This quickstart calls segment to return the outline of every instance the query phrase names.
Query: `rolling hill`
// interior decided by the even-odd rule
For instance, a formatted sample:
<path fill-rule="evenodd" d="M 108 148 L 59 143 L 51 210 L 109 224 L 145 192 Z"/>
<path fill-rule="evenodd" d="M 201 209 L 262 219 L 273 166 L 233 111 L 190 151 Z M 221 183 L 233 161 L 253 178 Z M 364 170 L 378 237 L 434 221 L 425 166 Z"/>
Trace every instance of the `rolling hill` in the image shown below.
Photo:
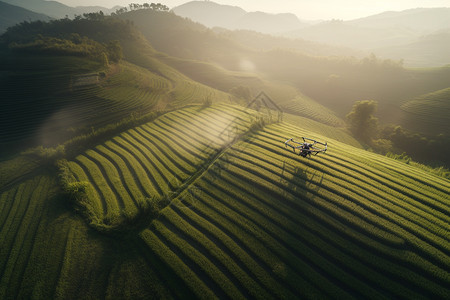
<path fill-rule="evenodd" d="M 114 33 L 114 37 L 120 38 L 125 60 L 117 64 L 105 65 L 104 62 L 87 57 L 76 57 L 61 53 L 54 55 L 39 52 L 32 54 L 11 51 L 7 49 L 7 43 L 3 44 L 1 61 L 4 69 L 0 77 L 0 90 L 3 100 L 1 114 L 0 144 L 3 144 L 2 153 L 14 153 L 19 148 L 41 145 L 49 146 L 61 143 L 77 135 L 89 133 L 91 129 L 105 126 L 130 117 L 142 116 L 152 111 L 185 105 L 194 101 L 204 101 L 207 97 L 212 101 L 228 100 L 228 94 L 194 81 L 157 59 L 156 53 L 139 32 L 120 21 L 105 26 L 103 33 L 91 32 L 91 26 L 99 26 L 100 22 L 84 20 L 79 21 L 76 33 L 82 36 L 86 35 L 106 42 L 113 37 L 107 28 L 114 26 L 121 28 L 122 32 L 121 36 Z M 17 40 L 13 29 L 2 37 L 9 42 L 18 41 L 25 44 L 39 34 L 67 35 L 69 39 L 73 38 L 73 32 L 69 34 L 65 32 L 64 26 L 59 26 L 61 21 L 56 21 L 46 29 L 34 27 L 35 32 L 23 40 Z"/>
<path fill-rule="evenodd" d="M 156 12 L 149 10 L 136 10 L 118 17 L 133 21 L 156 50 L 176 58 L 194 61 L 199 61 L 231 71 L 254 73 L 261 78 L 293 86 L 303 94 L 335 112 L 342 119 L 351 109 L 354 102 L 364 99 L 378 100 L 380 111 L 379 117 L 385 122 L 398 122 L 398 115 L 391 114 L 393 104 L 397 108 L 405 101 L 414 97 L 448 87 L 449 68 L 410 69 L 403 66 L 402 62 L 382 58 L 372 55 L 362 58 L 348 57 L 356 52 L 347 52 L 343 49 L 330 49 L 319 44 L 288 41 L 279 38 L 247 32 L 228 32 L 224 30 L 213 31 L 199 24 L 167 12 Z M 278 48 L 273 45 L 281 45 L 287 48 Z M 367 37 L 367 33 L 361 32 L 362 36 Z M 325 56 L 318 56 L 321 52 Z M 210 82 L 215 79 L 211 76 Z M 352 41 L 358 40 L 352 37 Z"/>
<path fill-rule="evenodd" d="M 232 30 L 239 29 L 252 30 L 265 33 L 278 33 L 297 29 L 307 25 L 303 23 L 293 14 L 288 13 L 280 14 L 271 14 L 263 12 L 247 12 L 239 7 L 228 5 L 224 5 L 209 1 L 191 1 L 175 7 L 172 10 L 176 15 L 187 18 L 200 23 L 209 27 L 220 27 Z"/>
<path fill-rule="evenodd" d="M 68 6 L 61 3 L 57 1 L 33 0 L 3 0 L 3 2 L 13 5 L 18 6 L 37 13 L 47 15 L 53 18 L 64 18 L 68 15 L 71 19 L 76 15 L 81 15 L 84 13 L 88 13 L 97 12 L 101 10 L 106 14 L 110 14 L 110 13 L 115 11 L 115 8 L 110 9 L 103 7 L 95 6 L 73 7 Z"/>
<path fill-rule="evenodd" d="M 404 113 L 402 125 L 413 131 L 435 135 L 448 133 L 448 124 L 450 124 L 450 88 L 448 88 L 417 97 L 414 99 L 403 103 L 401 107 Z"/>
<path fill-rule="evenodd" d="M 429 67 L 448 66 L 450 61 L 449 51 L 450 39 L 450 29 L 440 30 L 420 37 L 414 41 L 401 45 L 386 47 L 382 47 L 375 50 L 376 53 L 383 57 L 388 57 L 394 59 L 400 59 L 407 60 L 409 65 L 425 68 Z"/>
<path fill-rule="evenodd" d="M 345 21 L 337 20 L 330 20 L 312 24 L 301 22 L 294 14 L 279 14 L 275 15 L 262 12 L 247 12 L 238 7 L 223 5 L 208 1 L 192 1 L 176 7 L 171 11 L 180 16 L 185 17 L 209 27 L 220 27 L 232 30 L 248 30 L 293 38 L 304 45 L 300 51 L 316 55 L 325 50 L 350 56 L 362 57 L 373 53 L 385 59 L 402 60 L 406 67 L 440 67 L 449 63 L 447 44 L 448 37 L 442 34 L 450 28 L 450 8 L 446 7 L 430 8 L 419 8 L 400 11 L 389 11 L 358 19 Z M 253 44 L 259 45 L 261 41 L 253 38 L 242 42 L 253 48 Z M 277 45 L 289 43 L 294 44 L 292 39 L 283 40 L 279 38 L 277 42 L 273 41 L 270 45 Z M 309 48 L 314 47 L 314 41 L 319 52 L 310 52 Z M 325 55 L 334 55 L 329 52 Z M 294 48 L 292 44 L 289 48 Z"/>
<path fill-rule="evenodd" d="M 450 27 L 450 23 L 449 19 L 450 15 L 450 8 L 446 7 L 438 7 L 434 8 L 418 8 L 401 11 L 390 11 L 367 17 L 348 21 L 348 23 L 362 27 L 371 28 L 392 28 L 396 27 L 401 28 L 407 28 L 413 30 L 419 31 L 419 34 L 431 33 L 432 32 Z"/>
<path fill-rule="evenodd" d="M 371 58 L 364 61 L 313 57 L 286 50 L 255 51 L 202 26 L 166 12 L 135 11 L 112 18 L 98 15 L 72 20 L 32 23 L 8 31 L 2 38 L 0 61 L 7 71 L 0 73 L 0 94 L 2 101 L 0 136 L 4 153 L 0 153 L 0 299 L 193 299 L 245 299 L 364 298 L 448 299 L 450 295 L 450 179 L 410 161 L 401 161 L 367 151 L 343 127 L 342 120 L 329 107 L 346 105 L 348 96 L 382 96 L 409 110 L 427 115 L 446 106 L 441 99 L 448 94 L 448 69 L 410 70 Z M 329 143 L 327 152 L 305 159 L 284 146 L 287 139 L 306 137 Z M 250 102 L 263 89 L 281 111 L 272 110 Z M 245 72 L 229 66 L 245 58 Z M 28 149 L 18 141 L 38 147 Z M 203 53 L 195 52 L 207 44 Z"/>
<path fill-rule="evenodd" d="M 86 197 L 76 198 L 69 207 L 79 208 L 76 215 L 66 206 L 73 201 L 58 188 L 56 175 L 41 167 L 12 184 L 0 187 L 2 236 L 0 296 L 5 297 L 67 298 L 142 297 L 250 298 L 342 297 L 387 298 L 405 297 L 446 298 L 449 294 L 449 240 L 448 181 L 406 164 L 356 148 L 287 123 L 276 123 L 249 130 L 258 113 L 238 106 L 216 105 L 208 107 L 196 106 L 170 112 L 151 122 L 124 132 L 82 153 L 65 163 L 76 182 L 85 182 Z M 304 135 L 328 141 L 329 152 L 306 160 L 284 147 L 284 139 Z M 154 219 L 139 201 L 158 201 L 162 211 Z M 144 218 L 132 217 L 142 209 Z M 47 276 L 40 273 L 43 265 Z"/>
<path fill-rule="evenodd" d="M 407 67 L 440 67 L 448 64 L 450 59 L 447 48 L 448 37 L 444 34 L 450 27 L 450 8 L 446 7 L 439 8 L 420 8 L 401 11 L 391 11 L 359 19 L 346 21 L 333 20 L 289 32 L 284 35 L 337 46 L 347 47 L 373 53 L 386 59 L 402 60 Z"/>

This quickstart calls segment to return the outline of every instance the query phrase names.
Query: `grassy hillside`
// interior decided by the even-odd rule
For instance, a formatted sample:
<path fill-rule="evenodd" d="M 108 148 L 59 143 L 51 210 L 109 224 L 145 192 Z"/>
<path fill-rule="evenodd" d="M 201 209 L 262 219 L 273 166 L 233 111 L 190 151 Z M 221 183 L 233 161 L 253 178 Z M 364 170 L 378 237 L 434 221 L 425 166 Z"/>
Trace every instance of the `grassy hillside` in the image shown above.
<path fill-rule="evenodd" d="M 171 57 L 157 52 L 132 24 L 116 18 L 106 18 L 100 14 L 74 20 L 58 20 L 47 23 L 37 23 L 23 24 L 10 29 L 2 38 L 2 58 L 7 72 L 0 74 L 0 91 L 7 101 L 2 114 L 2 129 L 0 133 L 0 143 L 6 146 L 4 152 L 14 153 L 18 148 L 37 145 L 54 145 L 76 135 L 88 133 L 92 127 L 97 128 L 133 115 L 141 115 L 153 110 L 178 107 L 192 103 L 212 102 L 249 101 L 263 89 L 278 103 L 289 103 L 291 113 L 311 116 L 321 122 L 342 126 L 342 122 L 330 111 L 310 100 L 304 103 L 296 88 L 283 82 L 263 79 L 260 74 L 229 71 L 214 64 Z M 117 60 L 117 52 L 123 53 L 123 62 L 109 64 L 102 54 L 112 43 L 120 48 L 112 57 Z M 244 88 L 249 92 L 244 100 L 232 92 L 235 88 Z M 165 12 L 153 13 L 159 17 L 167 17 Z M 118 42 L 110 42 L 117 37 Z"/>
<path fill-rule="evenodd" d="M 265 91 L 280 107 L 285 112 L 295 115 L 306 117 L 325 124 L 344 128 L 345 124 L 334 112 L 310 98 L 302 94 L 293 86 L 285 82 L 281 82 L 274 80 L 268 80 L 249 65 L 247 72 L 229 71 L 213 64 L 199 61 L 178 58 L 161 55 L 159 59 L 194 80 L 223 91 L 233 94 L 233 90 L 240 87 L 246 89 L 249 93 L 248 98 L 243 100 L 251 101 L 260 91 Z"/>
<path fill-rule="evenodd" d="M 155 121 L 125 132 L 81 154 L 67 164 L 77 180 L 87 181 L 91 187 L 84 202 L 91 205 L 93 214 L 82 214 L 84 222 L 71 211 L 67 196 L 62 196 L 54 173 L 39 169 L 38 173 L 0 189 L 2 258 L 0 292 L 2 297 L 28 296 L 64 298 L 144 297 L 251 298 L 337 297 L 348 298 L 445 298 L 449 296 L 450 249 L 448 230 L 450 220 L 448 207 L 449 181 L 403 163 L 359 149 L 312 132 L 308 129 L 286 123 L 272 124 L 259 131 L 246 132 L 255 113 L 236 106 L 223 105 L 204 108 L 197 106 L 168 113 Z M 126 235 L 104 235 L 88 229 L 89 216 L 95 216 L 106 225 L 136 211 L 143 196 L 155 196 L 165 201 L 158 217 L 139 220 L 139 227 L 120 222 L 119 227 L 128 226 Z M 328 141 L 328 152 L 305 160 L 283 146 L 286 138 L 305 136 Z M 37 274 L 43 264 L 48 275 Z M 232 139 L 236 133 L 243 138 Z"/>
<path fill-rule="evenodd" d="M 405 100 L 448 87 L 449 67 L 429 69 L 405 69 L 400 61 L 382 59 L 372 56 L 356 59 L 353 54 L 342 54 L 346 51 L 328 50 L 320 45 L 307 43 L 287 41 L 277 38 L 254 35 L 244 32 L 239 33 L 222 30 L 213 31 L 199 24 L 166 12 L 157 12 L 149 10 L 140 10 L 120 15 L 120 18 L 131 20 L 135 23 L 154 48 L 171 56 L 198 62 L 189 64 L 185 61 L 170 61 L 171 66 L 175 64 L 188 71 L 191 78 L 203 78 L 205 73 L 205 68 L 211 72 L 213 68 L 203 65 L 200 69 L 198 61 L 215 64 L 229 71 L 251 71 L 266 80 L 280 82 L 295 88 L 305 95 L 336 113 L 342 119 L 351 109 L 354 102 L 366 99 L 376 100 L 379 104 L 379 118 L 384 122 L 398 123 L 400 116 L 399 107 Z M 213 81 L 215 85 L 221 83 L 205 77 L 205 81 Z M 188 65 L 193 68 L 187 70 Z"/>
<path fill-rule="evenodd" d="M 414 131 L 423 133 L 436 135 L 448 132 L 448 124 L 450 124 L 450 88 L 447 88 L 417 97 L 412 100 L 405 102 L 401 107 L 404 112 L 403 125 L 407 128 Z"/>
<path fill-rule="evenodd" d="M 0 90 L 5 102 L 1 113 L 0 143 L 4 144 L 16 142 L 26 141 L 28 145 L 51 145 L 88 128 L 102 126 L 129 116 L 133 112 L 145 113 L 154 108 L 171 91 L 171 84 L 168 80 L 143 69 L 125 62 L 108 68 L 89 60 L 70 57 L 28 56 L 13 56 L 10 68 L 15 70 L 2 79 L 0 83 Z"/>
<path fill-rule="evenodd" d="M 385 297 L 447 297 L 449 268 L 448 218 L 447 201 L 444 196 L 448 191 L 448 182 L 436 180 L 429 186 L 420 178 L 411 178 L 409 169 L 396 163 L 338 143 L 330 143 L 334 152 L 309 160 L 299 160 L 298 156 L 283 149 L 282 142 L 286 136 L 307 133 L 298 128 L 281 124 L 271 126 L 244 142 L 237 144 L 223 156 L 194 185 L 191 192 L 187 192 L 174 201 L 149 228 L 139 234 L 147 246 L 176 271 L 197 296 L 208 295 L 239 297 L 277 298 L 308 297 L 376 298 Z"/>
<path fill-rule="evenodd" d="M 287 112 L 293 114 L 305 117 L 322 123 L 328 125 L 339 127 L 345 127 L 344 121 L 336 116 L 331 110 L 327 108 L 308 97 L 304 95 L 299 95 L 291 100 L 287 102 L 282 104 L 283 109 Z"/>
<path fill-rule="evenodd" d="M 2 147 L 0 155 L 8 155 L 26 147 L 41 145 L 47 146 L 61 143 L 74 136 L 89 133 L 94 128 L 102 127 L 129 117 L 143 115 L 151 111 L 179 107 L 193 102 L 200 103 L 207 101 L 229 101 L 230 95 L 200 83 L 194 81 L 158 59 L 157 54 L 138 31 L 125 22 L 114 20 L 105 21 L 82 19 L 73 21 L 58 20 L 51 23 L 33 23 L 16 26 L 3 35 L 0 48 L 3 71 L 0 75 L 0 94 L 4 100 L 0 116 L 0 143 Z M 125 59 L 120 62 L 109 64 L 95 55 L 91 57 L 88 45 L 78 44 L 80 40 L 96 45 L 97 49 L 110 42 L 113 35 L 118 38 Z M 42 43 L 49 43 L 45 47 L 39 48 L 34 46 Z M 70 50 L 63 49 L 60 43 L 64 43 Z M 15 45 L 11 51 L 8 46 Z M 99 31 L 93 31 L 96 26 Z M 88 37 L 99 41 L 89 40 Z"/>
<path fill-rule="evenodd" d="M 223 116 L 219 113 L 229 107 L 205 108 L 199 106 L 168 113 L 151 123 L 134 128 L 78 156 L 74 160 L 63 164 L 63 172 L 69 185 L 78 182 L 89 182 L 86 191 L 86 197 L 75 203 L 87 217 L 90 224 L 100 230 L 119 227 L 135 218 L 153 202 L 170 201 L 171 193 L 181 189 L 218 155 L 232 138 L 249 128 L 252 117 L 243 111 L 232 109 L 230 115 Z M 202 126 L 206 126 L 207 130 L 198 130 Z M 217 136 L 213 137 L 211 132 L 218 132 Z"/>
<path fill-rule="evenodd" d="M 450 223 L 449 180 L 409 164 L 365 151 L 341 126 L 342 122 L 334 113 L 296 90 L 319 78 L 325 79 L 310 91 L 320 88 L 340 97 L 339 91 L 366 68 L 358 62 L 344 73 L 336 73 L 340 60 L 316 59 L 284 51 L 262 52 L 252 58 L 257 75 L 219 68 L 215 61 L 203 62 L 173 57 L 157 52 L 129 22 L 93 15 L 94 20 L 83 19 L 27 26 L 4 37 L 10 42 L 29 43 L 39 33 L 48 35 L 49 40 L 68 45 L 72 31 L 97 43 L 97 49 L 101 49 L 117 38 L 124 56 L 120 62 L 108 64 L 100 57 L 16 53 L 3 46 L 0 59 L 7 71 L 0 73 L 0 93 L 4 106 L 0 113 L 0 145 L 2 151 L 17 152 L 11 145 L 21 142 L 38 145 L 53 145 L 78 136 L 54 149 L 38 148 L 17 154 L 10 159 L 0 152 L 0 299 L 67 299 L 232 298 L 283 299 L 306 298 L 409 298 L 450 298 Z M 284 114 L 284 122 L 275 123 L 264 114 L 229 102 L 243 95 L 259 92 L 262 88 L 286 110 L 295 114 Z M 304 136 L 328 142 L 328 152 L 304 159 L 284 146 L 285 139 Z M 391 84 L 426 78 L 430 83 L 438 75 L 446 75 L 447 69 L 407 71 L 396 66 L 386 66 L 404 76 Z M 366 70 L 372 77 L 360 79 L 368 82 L 383 75 L 386 69 L 375 60 Z M 431 107 L 446 93 L 445 89 L 421 102 Z M 184 23 L 169 14 L 152 12 L 158 17 L 169 16 L 182 27 Z M 323 68 L 314 69 L 312 62 L 319 62 Z M 264 62 L 265 57 L 278 57 L 270 62 Z M 367 87 L 357 86 L 357 95 Z M 74 48 L 84 48 L 83 41 Z M 442 85 L 443 79 L 432 85 Z"/>

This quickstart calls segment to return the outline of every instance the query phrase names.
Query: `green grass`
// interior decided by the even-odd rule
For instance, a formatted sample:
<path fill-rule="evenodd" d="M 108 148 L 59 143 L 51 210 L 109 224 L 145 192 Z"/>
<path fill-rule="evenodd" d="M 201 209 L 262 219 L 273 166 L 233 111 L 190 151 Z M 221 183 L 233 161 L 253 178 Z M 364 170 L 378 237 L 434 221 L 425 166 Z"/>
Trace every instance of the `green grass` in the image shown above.
<path fill-rule="evenodd" d="M 175 108 L 194 103 L 203 103 L 207 98 L 214 102 L 229 101 L 230 95 L 192 80 L 154 58 L 153 51 L 147 57 L 143 54 L 137 65 L 124 60 L 118 64 L 106 67 L 86 59 L 71 57 L 31 56 L 8 54 L 1 58 L 5 65 L 6 75 L 0 77 L 0 92 L 4 104 L 0 113 L 0 143 L 2 149 L 0 155 L 8 155 L 19 149 L 38 145 L 51 146 L 64 142 L 77 135 L 89 133 L 94 128 L 99 128 L 126 118 L 131 115 L 140 116 L 156 110 L 161 110 L 167 107 Z"/>
<path fill-rule="evenodd" d="M 337 117 L 334 112 L 308 97 L 303 95 L 299 95 L 293 99 L 282 104 L 282 108 L 287 112 L 291 114 L 296 115 L 317 121 L 324 124 L 336 127 L 344 127 L 345 125 L 344 121 Z"/>
<path fill-rule="evenodd" d="M 286 123 L 269 124 L 262 129 L 236 138 L 249 129 L 257 116 L 256 112 L 232 105 L 213 105 L 209 107 L 193 106 L 167 113 L 151 122 L 126 131 L 82 153 L 65 163 L 70 181 L 89 183 L 79 205 L 88 213 L 78 215 L 70 211 L 68 200 L 61 194 L 55 174 L 32 161 L 12 180 L 0 187 L 0 297 L 5 298 L 196 298 L 281 299 L 304 298 L 360 298 L 369 299 L 392 298 L 448 298 L 450 291 L 449 181 L 418 168 L 348 145 L 345 133 L 312 121 L 304 127 Z M 116 228 L 132 225 L 144 202 L 152 198 L 165 199 L 159 217 L 130 228 L 125 235 L 104 235 L 99 226 Z M 328 151 L 311 158 L 302 158 L 283 146 L 286 138 L 306 136 L 328 142 Z M 3 173 L 15 171 L 13 162 Z"/>
<path fill-rule="evenodd" d="M 447 288 L 449 262 L 448 209 L 443 206 L 435 206 L 434 198 L 443 204 L 445 199 L 441 191 L 448 182 L 440 179 L 421 194 L 419 188 L 409 184 L 397 193 L 389 187 L 401 189 L 409 179 L 407 175 L 409 167 L 402 167 L 395 178 L 385 177 L 375 178 L 376 168 L 364 166 L 349 157 L 365 158 L 366 152 L 336 143 L 336 150 L 347 149 L 348 154 L 341 151 L 301 162 L 297 156 L 283 148 L 279 135 L 299 128 L 283 125 L 273 125 L 246 143 L 242 143 L 230 150 L 229 155 L 217 162 L 221 167 L 213 168 L 197 182 L 199 191 L 184 206 L 182 200 L 163 212 L 163 217 L 155 221 L 171 228 L 174 222 L 183 223 L 183 219 L 193 214 L 198 220 L 203 217 L 203 227 L 220 226 L 222 232 L 234 237 L 232 248 L 242 247 L 259 255 L 258 260 L 264 266 L 274 260 L 281 259 L 284 271 L 294 274 L 282 281 L 287 293 L 292 290 L 305 296 L 311 295 L 373 298 L 401 296 L 445 297 L 449 292 Z M 385 158 L 373 155 L 383 161 L 375 164 L 382 169 L 396 163 Z M 288 282 L 293 278 L 302 278 L 305 290 L 294 290 L 299 287 Z M 243 238 L 249 234 L 258 240 L 260 246 L 256 243 L 246 244 Z M 177 211 L 179 221 L 165 215 L 173 215 L 172 210 Z M 197 247 L 209 247 L 206 240 Z M 351 175 L 348 170 L 358 170 L 357 174 Z M 187 234 L 192 231 L 184 225 Z M 371 185 L 375 180 L 382 184 Z"/>
<path fill-rule="evenodd" d="M 265 91 L 276 102 L 284 102 L 295 98 L 298 93 L 296 89 L 289 85 L 284 83 L 280 83 L 272 80 L 271 81 L 264 79 L 259 75 L 251 72 L 239 72 L 226 70 L 214 64 L 194 60 L 190 60 L 161 55 L 160 60 L 177 70 L 191 79 L 224 92 L 229 92 L 234 88 L 241 86 L 248 88 L 251 98 L 257 96 L 261 91 Z"/>
<path fill-rule="evenodd" d="M 90 183 L 87 190 L 87 201 L 83 200 L 79 204 L 89 217 L 89 223 L 93 224 L 111 226 L 118 226 L 127 220 L 136 216 L 140 210 L 139 202 L 145 202 L 155 198 L 161 200 L 182 185 L 226 145 L 230 136 L 234 136 L 236 132 L 227 133 L 222 136 L 214 136 L 215 132 L 224 131 L 233 122 L 244 130 L 250 123 L 249 118 L 242 110 L 234 110 L 224 116 L 219 115 L 231 107 L 222 105 L 222 106 L 202 109 L 198 106 L 165 114 L 154 121 L 132 129 L 81 154 L 72 161 L 66 163 L 66 167 L 70 170 L 72 181 L 77 182 L 86 181 Z M 207 126 L 209 131 L 202 130 L 203 126 Z"/>
<path fill-rule="evenodd" d="M 295 126 L 300 128 L 309 129 L 315 133 L 313 134 L 318 134 L 324 137 L 324 142 L 326 141 L 326 137 L 330 137 L 339 142 L 359 148 L 362 148 L 361 144 L 344 128 L 328 125 L 318 121 L 312 119 L 307 117 L 303 117 L 293 114 L 287 113 L 283 113 L 283 120 L 284 122 Z M 295 135 L 300 141 L 301 137 L 299 133 L 294 133 L 293 138 Z"/>
<path fill-rule="evenodd" d="M 446 133 L 448 129 L 448 125 L 450 121 L 450 88 L 447 88 L 417 97 L 402 104 L 401 107 L 404 113 L 404 120 L 402 120 L 402 125 L 411 130 L 424 133 L 436 135 Z"/>

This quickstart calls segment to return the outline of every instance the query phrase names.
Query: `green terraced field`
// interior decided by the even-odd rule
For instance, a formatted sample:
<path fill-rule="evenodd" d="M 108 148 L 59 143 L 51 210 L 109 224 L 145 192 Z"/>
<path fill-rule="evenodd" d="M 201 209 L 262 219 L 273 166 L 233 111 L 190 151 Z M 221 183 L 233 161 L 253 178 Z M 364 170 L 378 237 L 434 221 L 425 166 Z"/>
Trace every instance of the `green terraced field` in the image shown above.
<path fill-rule="evenodd" d="M 296 115 L 309 118 L 327 125 L 339 127 L 344 127 L 345 125 L 344 121 L 337 117 L 331 110 L 327 108 L 315 101 L 303 95 L 299 95 L 293 99 L 282 104 L 283 109 L 287 112 Z"/>
<path fill-rule="evenodd" d="M 108 141 L 76 157 L 74 161 L 67 162 L 66 166 L 73 175 L 73 181 L 90 183 L 87 193 L 89 200 L 84 206 L 92 217 L 91 221 L 97 224 L 116 225 L 124 221 L 127 217 L 133 217 L 138 213 L 141 203 L 165 197 L 189 180 L 206 164 L 222 151 L 231 138 L 239 134 L 249 126 L 251 118 L 245 111 L 232 108 L 231 113 L 224 116 L 219 115 L 229 106 L 220 106 L 216 108 L 204 108 L 197 106 L 189 109 L 185 109 L 168 113 L 153 122 L 135 128 L 123 133 Z"/>
<path fill-rule="evenodd" d="M 85 207 L 89 214 L 74 214 L 58 187 L 56 174 L 29 161 L 31 173 L 0 187 L 0 298 L 78 299 L 83 298 L 231 298 L 235 299 L 352 298 L 377 299 L 384 298 L 433 299 L 450 297 L 450 182 L 425 171 L 335 140 L 322 128 L 320 135 L 314 132 L 313 122 L 307 128 L 286 123 L 269 124 L 259 131 L 248 131 L 257 117 L 256 112 L 232 105 L 214 105 L 210 107 L 193 106 L 167 113 L 154 121 L 124 132 L 66 162 L 74 180 L 89 182 Z M 118 227 L 126 225 L 143 206 L 139 201 L 148 201 L 153 197 L 166 200 L 158 218 L 129 229 L 125 235 L 111 235 L 98 232 L 93 224 Z M 306 160 L 284 147 L 285 139 L 303 136 L 328 141 L 328 152 Z M 340 138 L 345 141 L 345 131 Z"/>
<path fill-rule="evenodd" d="M 116 65 L 105 67 L 85 59 L 70 57 L 30 56 L 17 56 L 2 58 L 1 63 L 5 62 L 6 76 L 0 76 L 0 93 L 2 97 L 2 108 L 0 115 L 0 156 L 9 149 L 31 147 L 38 145 L 52 146 L 63 142 L 77 134 L 84 134 L 93 128 L 99 128 L 129 117 L 143 115 L 152 111 L 168 108 L 177 108 L 194 103 L 204 103 L 208 98 L 211 102 L 228 101 L 231 95 L 193 81 L 162 63 L 158 63 L 157 70 L 147 69 L 124 60 Z"/>
<path fill-rule="evenodd" d="M 450 88 L 441 90 L 420 96 L 413 99 L 402 104 L 401 108 L 404 113 L 402 123 L 406 128 L 419 132 L 437 135 L 448 132 L 448 124 L 450 124 Z"/>

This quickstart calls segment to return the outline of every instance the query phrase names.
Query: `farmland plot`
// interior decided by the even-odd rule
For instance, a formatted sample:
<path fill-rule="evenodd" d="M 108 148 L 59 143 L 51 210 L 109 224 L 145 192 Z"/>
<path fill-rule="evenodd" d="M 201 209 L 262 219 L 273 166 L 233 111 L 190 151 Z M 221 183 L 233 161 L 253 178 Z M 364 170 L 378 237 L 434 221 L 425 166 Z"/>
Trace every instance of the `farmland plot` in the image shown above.
<path fill-rule="evenodd" d="M 165 114 L 154 121 L 124 132 L 84 152 L 65 164 L 73 181 L 86 183 L 85 197 L 78 203 L 84 210 L 84 220 L 67 211 L 66 198 L 60 194 L 55 178 L 43 171 L 33 171 L 36 175 L 6 182 L 0 189 L 0 298 L 78 298 L 128 297 L 147 298 L 153 295 L 164 298 L 253 298 L 264 299 L 323 298 L 448 298 L 450 261 L 449 229 L 449 181 L 394 160 L 361 150 L 287 123 L 271 124 L 256 132 L 247 131 L 256 117 L 255 112 L 231 105 L 215 105 L 210 107 L 193 106 Z M 84 221 L 98 227 L 117 228 L 130 223 L 154 199 L 165 199 L 164 208 L 156 219 L 148 219 L 142 226 L 130 228 L 127 235 L 112 238 L 90 231 Z M 283 146 L 286 138 L 303 136 L 328 141 L 328 152 L 308 159 L 302 158 Z"/>
<path fill-rule="evenodd" d="M 449 297 L 450 265 L 448 181 L 437 177 L 423 185 L 425 173 L 383 157 L 336 142 L 329 142 L 329 153 L 309 159 L 302 158 L 284 148 L 283 141 L 290 136 L 312 133 L 287 124 L 275 124 L 233 146 L 217 159 L 204 175 L 197 180 L 169 206 L 163 210 L 162 215 L 140 234 L 149 251 L 165 262 L 197 297 L 266 298 L 318 297 L 361 298 L 405 297 L 444 298 Z"/>
<path fill-rule="evenodd" d="M 223 105 L 210 108 L 195 107 L 167 113 L 153 122 L 129 130 L 100 145 L 81 154 L 72 161 L 67 162 L 65 166 L 70 172 L 71 182 L 88 182 L 86 193 L 88 201 L 82 201 L 81 205 L 88 215 L 92 224 L 101 224 L 109 226 L 116 226 L 126 220 L 135 217 L 148 202 L 170 198 L 171 193 L 182 187 L 185 183 L 193 178 L 200 169 L 223 150 L 233 137 L 248 130 L 251 114 L 246 113 L 243 109 L 233 109 L 229 106 Z"/>
<path fill-rule="evenodd" d="M 156 219 L 148 219 L 144 226 L 132 229 L 131 242 L 147 266 L 152 266 L 158 290 L 168 297 L 289 299 L 296 298 L 448 298 L 450 281 L 449 184 L 447 180 L 391 159 L 359 149 L 287 123 L 271 124 L 256 132 L 248 132 L 256 113 L 230 104 L 208 107 L 190 107 L 168 113 L 151 122 L 127 131 L 81 154 L 67 164 L 75 181 L 88 183 L 86 208 L 91 224 L 115 228 L 132 221 L 151 199 L 165 199 L 164 207 Z M 328 152 L 308 159 L 303 158 L 283 147 L 285 139 L 303 136 L 328 141 Z"/>

